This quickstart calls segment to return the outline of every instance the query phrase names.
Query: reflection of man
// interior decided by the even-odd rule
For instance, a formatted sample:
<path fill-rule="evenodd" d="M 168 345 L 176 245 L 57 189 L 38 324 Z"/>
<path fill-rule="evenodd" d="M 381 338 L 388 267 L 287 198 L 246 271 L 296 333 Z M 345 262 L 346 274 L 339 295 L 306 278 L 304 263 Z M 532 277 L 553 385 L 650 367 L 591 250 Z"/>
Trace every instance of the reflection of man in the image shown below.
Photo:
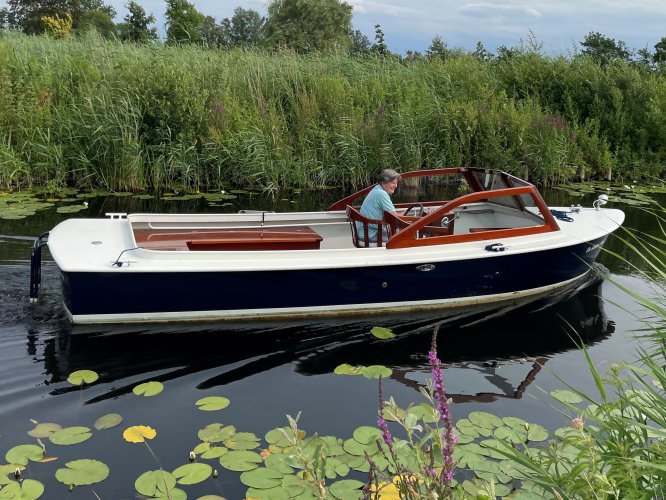
<path fill-rule="evenodd" d="M 390 198 L 397 187 L 400 175 L 394 170 L 390 169 L 385 169 L 380 173 L 377 185 L 369 192 L 361 206 L 360 213 L 367 218 L 383 220 L 383 211 L 385 211 L 395 214 L 395 208 Z M 377 226 L 373 224 L 368 226 L 368 235 L 370 242 L 377 243 Z M 388 237 L 385 227 L 383 228 L 382 237 L 383 242 L 387 241 Z M 359 234 L 363 235 L 363 228 L 359 226 Z"/>

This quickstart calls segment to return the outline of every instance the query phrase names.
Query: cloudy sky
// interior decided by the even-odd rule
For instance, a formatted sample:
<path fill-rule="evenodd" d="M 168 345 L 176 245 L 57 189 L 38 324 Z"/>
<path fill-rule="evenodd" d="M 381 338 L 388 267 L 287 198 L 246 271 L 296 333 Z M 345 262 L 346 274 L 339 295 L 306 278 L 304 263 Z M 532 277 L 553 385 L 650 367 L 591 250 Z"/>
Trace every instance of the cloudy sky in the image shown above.
<path fill-rule="evenodd" d="M 543 45 L 543 51 L 550 55 L 568 54 L 575 50 L 588 33 L 596 31 L 616 40 L 624 41 L 630 49 L 647 48 L 652 51 L 655 44 L 666 35 L 666 0 L 444 0 L 347 0 L 353 7 L 353 26 L 374 41 L 374 24 L 381 25 L 387 44 L 392 51 L 403 54 L 408 50 L 425 51 L 435 35 L 440 35 L 449 47 L 461 47 L 472 51 L 480 40 L 488 50 L 494 51 L 499 46 L 515 46 L 528 39 L 530 30 Z M 194 0 L 194 4 L 200 12 L 214 17 L 217 21 L 232 16 L 235 7 L 258 10 L 263 15 L 266 11 L 267 0 Z M 157 17 L 160 33 L 164 32 L 165 0 L 136 0 L 145 10 Z M 117 9 L 119 20 L 126 14 L 125 0 L 105 0 Z"/>

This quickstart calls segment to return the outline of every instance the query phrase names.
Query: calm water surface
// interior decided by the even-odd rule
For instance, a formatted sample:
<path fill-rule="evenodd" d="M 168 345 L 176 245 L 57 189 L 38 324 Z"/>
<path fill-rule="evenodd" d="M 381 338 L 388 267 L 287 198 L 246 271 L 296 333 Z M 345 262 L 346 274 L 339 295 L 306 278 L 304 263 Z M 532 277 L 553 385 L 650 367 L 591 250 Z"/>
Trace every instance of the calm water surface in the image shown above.
<path fill-rule="evenodd" d="M 150 446 L 164 469 L 172 470 L 188 462 L 188 454 L 199 442 L 196 432 L 215 421 L 262 437 L 269 430 L 286 424 L 286 416 L 301 413 L 300 426 L 308 432 L 349 438 L 356 427 L 375 424 L 377 404 L 377 380 L 332 374 L 338 364 L 387 365 L 394 373 L 384 384 L 384 396 L 393 396 L 401 406 L 424 401 L 418 391 L 430 376 L 427 358 L 433 324 L 442 319 L 436 315 L 381 317 L 351 322 L 340 321 L 230 325 L 172 325 L 123 327 L 103 326 L 71 327 L 63 316 L 56 268 L 46 251 L 40 303 L 28 305 L 29 258 L 32 241 L 20 237 L 31 237 L 48 230 L 66 217 L 50 209 L 19 221 L 0 221 L 0 455 L 16 445 L 36 442 L 25 433 L 34 427 L 33 421 L 90 427 L 102 415 L 119 412 L 124 422 L 111 430 L 93 431 L 93 438 L 75 446 L 56 446 L 45 440 L 47 457 L 58 457 L 54 462 L 31 464 L 25 476 L 41 481 L 47 487 L 43 498 L 137 498 L 133 483 L 140 474 L 159 467 L 144 445 L 124 442 L 121 432 L 130 425 L 149 425 L 158 431 Z M 570 339 L 574 330 L 590 347 L 590 354 L 603 371 L 615 360 L 634 360 L 642 311 L 623 292 L 608 282 L 594 281 L 562 295 L 556 304 L 531 304 L 508 311 L 450 318 L 440 332 L 439 354 L 445 365 L 444 380 L 454 403 L 452 410 L 455 420 L 475 410 L 520 417 L 553 429 L 566 423 L 545 392 L 561 387 L 556 374 L 590 394 L 595 392 L 582 355 Z M 298 199 L 241 195 L 225 207 L 207 207 L 203 200 L 162 202 L 110 197 L 93 199 L 88 211 L 73 216 L 94 216 L 108 212 L 170 211 L 195 212 L 247 208 L 276 209 L 322 209 L 338 197 L 334 192 Z M 71 493 L 53 477 L 56 470 L 72 459 L 93 458 L 105 462 L 112 472 L 106 481 L 90 486 L 78 487 Z M 207 461 L 221 473 L 218 479 L 185 488 L 189 499 L 212 493 L 232 499 L 244 497 L 246 487 L 239 482 L 239 473 L 227 471 L 214 460 Z M 599 261 L 616 280 L 640 294 L 651 295 L 650 286 L 624 261 L 603 253 Z M 82 390 L 66 382 L 69 374 L 82 368 L 99 372 L 100 380 Z M 627 226 L 654 233 L 653 220 L 637 208 L 626 207 Z M 193 403 L 205 396 L 224 396 L 232 401 L 228 408 L 215 412 L 200 412 Z M 148 399 L 132 394 L 134 385 L 153 380 L 164 382 L 165 392 Z M 372 326 L 392 327 L 397 337 L 389 341 L 376 340 L 369 332 Z M 559 192 L 546 195 L 549 204 L 570 204 Z M 615 237 L 606 246 L 633 259 Z"/>

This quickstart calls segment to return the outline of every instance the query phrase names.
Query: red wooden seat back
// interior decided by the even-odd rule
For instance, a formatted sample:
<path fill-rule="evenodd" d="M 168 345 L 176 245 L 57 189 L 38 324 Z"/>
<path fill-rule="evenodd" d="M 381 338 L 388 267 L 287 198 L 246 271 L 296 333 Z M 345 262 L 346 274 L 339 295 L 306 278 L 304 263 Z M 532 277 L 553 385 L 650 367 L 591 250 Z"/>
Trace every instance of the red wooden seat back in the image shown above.
<path fill-rule="evenodd" d="M 354 246 L 361 248 L 373 246 L 382 246 L 383 230 L 384 221 L 377 219 L 371 219 L 364 216 L 354 207 L 347 205 L 346 212 L 351 226 L 352 238 Z M 369 228 L 372 224 L 377 226 L 377 242 L 370 241 L 369 236 Z"/>

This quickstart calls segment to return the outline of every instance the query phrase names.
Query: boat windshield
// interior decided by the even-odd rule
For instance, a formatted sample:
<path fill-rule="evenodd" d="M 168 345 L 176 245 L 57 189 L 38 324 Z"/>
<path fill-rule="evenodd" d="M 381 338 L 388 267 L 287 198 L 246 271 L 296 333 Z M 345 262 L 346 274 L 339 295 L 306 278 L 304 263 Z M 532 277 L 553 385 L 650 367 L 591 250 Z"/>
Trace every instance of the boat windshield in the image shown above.
<path fill-rule="evenodd" d="M 489 191 L 517 187 L 530 186 L 531 184 L 521 179 L 501 171 L 473 171 L 472 174 L 477 180 L 483 189 Z M 537 207 L 534 198 L 529 194 L 495 197 L 490 200 L 492 203 L 522 210 L 531 207 Z"/>

